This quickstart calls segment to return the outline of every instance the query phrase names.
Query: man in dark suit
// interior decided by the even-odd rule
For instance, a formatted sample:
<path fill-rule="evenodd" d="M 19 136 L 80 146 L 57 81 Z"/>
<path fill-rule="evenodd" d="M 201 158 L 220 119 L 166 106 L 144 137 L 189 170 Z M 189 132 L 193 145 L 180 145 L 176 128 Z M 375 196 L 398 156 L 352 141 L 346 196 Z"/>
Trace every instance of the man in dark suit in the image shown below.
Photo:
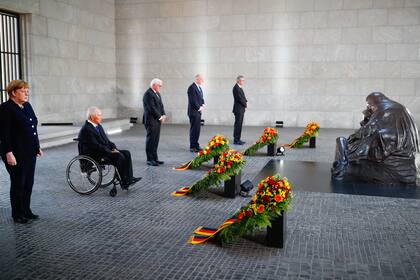
<path fill-rule="evenodd" d="M 165 162 L 158 160 L 157 150 L 159 142 L 161 125 L 166 119 L 166 117 L 160 93 L 160 90 L 163 84 L 161 80 L 156 78 L 151 81 L 149 89 L 144 93 L 143 100 L 144 113 L 143 118 L 143 122 L 145 126 L 147 132 L 146 139 L 146 146 L 147 164 L 151 166 L 158 166 L 163 164 Z"/>
<path fill-rule="evenodd" d="M 96 107 L 89 107 L 87 114 L 87 120 L 81 129 L 78 136 L 78 140 L 81 148 L 80 153 L 91 157 L 97 161 L 103 158 L 110 161 L 117 169 L 121 177 L 121 188 L 126 189 L 131 185 L 139 181 L 142 177 L 133 177 L 131 154 L 128 150 L 119 150 L 114 143 L 110 141 L 101 125 L 102 117 L 101 111 Z"/>
<path fill-rule="evenodd" d="M 199 144 L 199 140 L 201 124 L 201 117 L 204 110 L 204 102 L 202 86 L 204 82 L 202 75 L 196 74 L 194 83 L 190 85 L 187 92 L 188 96 L 188 113 L 190 124 L 190 152 L 197 152 L 202 149 Z"/>
<path fill-rule="evenodd" d="M 10 99 L 0 106 L 0 154 L 5 164 L 6 169 L 10 176 L 11 183 L 10 192 L 10 199 L 12 211 L 12 215 L 14 222 L 24 224 L 31 220 L 36 220 L 40 217 L 33 213 L 30 206 L 35 172 L 36 158 L 43 155 L 39 142 L 37 128 L 38 120 L 31 105 L 28 101 L 29 95 L 29 84 L 22 80 L 12 80 L 7 87 L 7 91 Z"/>
<path fill-rule="evenodd" d="M 233 136 L 234 138 L 234 144 L 241 145 L 245 144 L 245 142 L 241 140 L 241 134 L 244 115 L 245 111 L 247 107 L 247 100 L 245 96 L 244 92 L 242 88 L 245 83 L 245 78 L 240 74 L 237 78 L 235 86 L 233 88 L 233 93 L 234 101 L 233 112 L 235 117 L 234 130 Z"/>

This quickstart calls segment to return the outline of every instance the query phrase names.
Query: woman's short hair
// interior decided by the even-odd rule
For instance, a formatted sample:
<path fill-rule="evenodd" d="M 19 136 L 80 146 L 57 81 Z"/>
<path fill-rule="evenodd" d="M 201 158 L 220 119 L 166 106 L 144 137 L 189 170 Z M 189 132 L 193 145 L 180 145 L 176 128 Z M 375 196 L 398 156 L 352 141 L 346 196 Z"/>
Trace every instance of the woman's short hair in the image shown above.
<path fill-rule="evenodd" d="M 13 91 L 23 88 L 29 88 L 29 83 L 23 80 L 13 80 L 7 85 L 6 90 L 7 91 L 9 96 L 10 96 Z"/>

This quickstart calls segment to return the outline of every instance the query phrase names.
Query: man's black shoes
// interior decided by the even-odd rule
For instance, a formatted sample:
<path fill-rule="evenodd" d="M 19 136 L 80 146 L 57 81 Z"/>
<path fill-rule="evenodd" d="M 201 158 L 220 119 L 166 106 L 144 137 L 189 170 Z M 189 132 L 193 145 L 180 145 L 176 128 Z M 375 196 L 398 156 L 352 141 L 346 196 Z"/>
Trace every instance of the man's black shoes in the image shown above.
<path fill-rule="evenodd" d="M 164 163 L 164 161 L 162 161 L 156 160 L 156 163 L 160 164 L 158 165 L 163 165 Z"/>
<path fill-rule="evenodd" d="M 14 217 L 13 219 L 15 223 L 24 224 L 28 223 L 29 221 L 27 218 L 23 217 Z"/>
<path fill-rule="evenodd" d="M 159 164 L 155 161 L 147 161 L 147 165 L 152 166 L 159 166 Z"/>
<path fill-rule="evenodd" d="M 26 220 L 27 219 L 33 220 L 37 220 L 39 219 L 39 215 L 38 215 L 31 213 L 27 215 L 25 215 Z"/>
<path fill-rule="evenodd" d="M 190 151 L 196 153 L 200 152 L 201 149 L 202 151 L 202 148 L 200 147 L 198 148 L 190 148 Z"/>
<path fill-rule="evenodd" d="M 243 145 L 247 142 L 239 140 L 238 141 L 234 141 L 234 143 L 232 144 L 237 145 Z"/>
<path fill-rule="evenodd" d="M 142 179 L 142 177 L 132 177 L 130 181 L 130 185 L 132 185 L 136 183 Z"/>

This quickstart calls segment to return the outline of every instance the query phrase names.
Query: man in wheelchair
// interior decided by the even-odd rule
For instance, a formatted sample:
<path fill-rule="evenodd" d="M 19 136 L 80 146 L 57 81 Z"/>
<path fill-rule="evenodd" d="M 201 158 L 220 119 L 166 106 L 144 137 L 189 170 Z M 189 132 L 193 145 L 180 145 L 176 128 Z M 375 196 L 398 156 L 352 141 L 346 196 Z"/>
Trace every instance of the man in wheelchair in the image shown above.
<path fill-rule="evenodd" d="M 106 163 L 114 165 L 121 177 L 121 188 L 126 190 L 130 186 L 141 180 L 141 177 L 133 177 L 131 154 L 128 150 L 119 150 L 114 143 L 110 141 L 101 125 L 102 118 L 102 114 L 100 109 L 96 107 L 89 107 L 87 113 L 87 120 L 81 129 L 78 136 L 79 146 L 79 154 L 91 157 L 99 163 Z"/>

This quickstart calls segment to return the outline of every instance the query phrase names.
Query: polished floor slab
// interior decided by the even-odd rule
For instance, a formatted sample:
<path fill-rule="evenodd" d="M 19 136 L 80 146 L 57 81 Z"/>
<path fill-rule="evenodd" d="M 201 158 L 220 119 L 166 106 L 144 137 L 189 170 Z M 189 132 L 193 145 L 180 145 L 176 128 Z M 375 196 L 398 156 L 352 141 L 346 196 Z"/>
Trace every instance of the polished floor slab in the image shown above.
<path fill-rule="evenodd" d="M 331 164 L 323 162 L 301 161 L 285 160 L 278 158 L 269 161 L 258 174 L 253 181 L 255 185 L 261 180 L 266 177 L 277 173 L 288 178 L 293 185 L 294 189 L 300 191 L 318 192 L 325 193 L 336 193 L 356 195 L 394 197 L 414 199 L 420 199 L 420 185 L 386 184 L 379 184 L 357 181 L 337 181 L 331 180 L 331 174 L 330 172 Z"/>

